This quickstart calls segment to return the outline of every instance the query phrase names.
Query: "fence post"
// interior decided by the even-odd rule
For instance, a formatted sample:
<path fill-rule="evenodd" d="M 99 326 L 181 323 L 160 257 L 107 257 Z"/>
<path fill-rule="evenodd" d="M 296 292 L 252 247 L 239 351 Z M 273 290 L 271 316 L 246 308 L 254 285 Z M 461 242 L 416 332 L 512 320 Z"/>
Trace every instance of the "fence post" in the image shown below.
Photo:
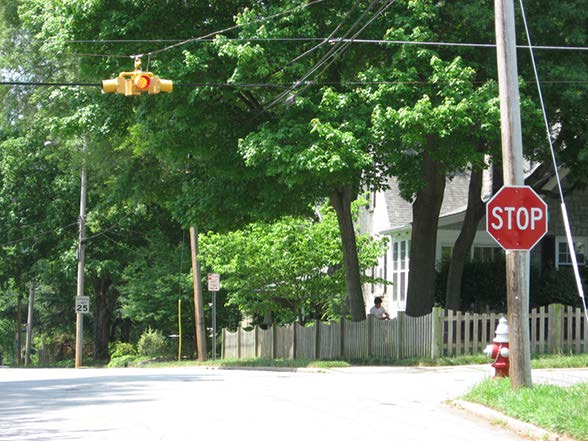
<path fill-rule="evenodd" d="M 225 328 L 222 328 L 221 335 L 221 359 L 225 359 L 225 348 L 226 344 L 225 335 Z"/>
<path fill-rule="evenodd" d="M 237 331 L 237 359 L 240 359 L 241 357 L 241 337 L 242 329 L 239 327 Z"/>
<path fill-rule="evenodd" d="M 344 350 L 345 347 L 344 342 L 345 338 L 344 337 L 345 325 L 344 327 L 345 318 L 340 318 L 340 357 L 343 358 L 345 357 Z"/>
<path fill-rule="evenodd" d="M 549 319 L 548 325 L 549 339 L 548 344 L 549 348 L 549 352 L 554 354 L 563 352 L 563 335 L 562 331 L 563 327 L 563 305 L 559 304 L 549 305 Z"/>
<path fill-rule="evenodd" d="M 276 341 L 277 337 L 276 332 L 276 327 L 277 327 L 276 323 L 272 323 L 271 328 L 271 359 L 275 359 L 276 357 Z"/>
<path fill-rule="evenodd" d="M 443 330 L 444 312 L 443 308 L 439 307 L 433 307 L 431 316 L 432 324 L 431 328 L 432 332 L 431 345 L 431 359 L 437 359 L 441 357 L 443 352 Z"/>
<path fill-rule="evenodd" d="M 373 355 L 372 346 L 373 341 L 374 325 L 375 327 L 374 322 L 375 316 L 371 314 L 367 315 L 368 337 L 368 357 L 370 357 Z"/>
<path fill-rule="evenodd" d="M 259 339 L 259 325 L 255 325 L 254 330 L 254 358 L 260 358 L 260 354 Z"/>
<path fill-rule="evenodd" d="M 396 359 L 399 360 L 404 356 L 403 337 L 405 323 L 404 318 L 406 312 L 400 311 L 397 314 L 397 321 L 396 344 Z"/>
<path fill-rule="evenodd" d="M 292 327 L 292 359 L 296 359 L 297 346 L 296 343 L 297 327 L 297 323 L 295 322 L 291 325 Z"/>
<path fill-rule="evenodd" d="M 314 354 L 314 358 L 316 361 L 319 357 L 320 353 L 320 321 L 318 318 L 315 322 L 315 341 Z"/>

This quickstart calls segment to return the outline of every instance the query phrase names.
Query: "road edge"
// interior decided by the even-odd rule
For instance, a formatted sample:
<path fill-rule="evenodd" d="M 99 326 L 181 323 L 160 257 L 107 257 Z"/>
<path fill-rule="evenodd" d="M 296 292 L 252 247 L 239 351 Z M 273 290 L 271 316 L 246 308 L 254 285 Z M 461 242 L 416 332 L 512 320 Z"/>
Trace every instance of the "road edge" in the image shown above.
<path fill-rule="evenodd" d="M 533 440 L 550 441 L 577 441 L 566 435 L 558 434 L 532 424 L 515 419 L 495 410 L 476 403 L 457 399 L 455 400 L 449 400 L 447 404 L 483 418 L 493 424 L 502 426 L 522 436 Z"/>

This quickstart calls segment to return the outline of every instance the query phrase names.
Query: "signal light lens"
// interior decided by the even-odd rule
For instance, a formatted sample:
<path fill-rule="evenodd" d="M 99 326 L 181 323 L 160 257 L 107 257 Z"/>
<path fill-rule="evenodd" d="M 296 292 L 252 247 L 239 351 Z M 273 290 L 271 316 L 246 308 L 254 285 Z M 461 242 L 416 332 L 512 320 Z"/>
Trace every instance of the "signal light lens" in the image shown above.
<path fill-rule="evenodd" d="M 149 76 L 147 75 L 138 75 L 134 80 L 135 86 L 140 90 L 147 90 L 151 84 L 151 80 Z"/>

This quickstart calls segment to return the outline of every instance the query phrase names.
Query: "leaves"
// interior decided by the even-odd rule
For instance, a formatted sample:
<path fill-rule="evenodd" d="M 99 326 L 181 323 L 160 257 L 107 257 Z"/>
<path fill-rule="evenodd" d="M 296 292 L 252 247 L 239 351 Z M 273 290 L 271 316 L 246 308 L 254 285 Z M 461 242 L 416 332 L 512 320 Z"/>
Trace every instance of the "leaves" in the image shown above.
<path fill-rule="evenodd" d="M 297 319 L 304 320 L 310 318 L 334 319 L 340 317 L 345 293 L 345 287 L 342 271 L 342 253 L 337 220 L 332 209 L 323 206 L 320 213 L 320 220 L 286 217 L 272 223 L 260 223 L 252 224 L 243 229 L 224 235 L 210 233 L 200 239 L 200 247 L 206 267 L 221 274 L 223 288 L 229 292 L 229 304 L 238 306 L 244 314 L 262 317 L 270 311 L 277 322 L 284 323 Z M 382 251 L 383 243 L 361 237 L 361 254 L 362 268 L 372 266 Z"/>

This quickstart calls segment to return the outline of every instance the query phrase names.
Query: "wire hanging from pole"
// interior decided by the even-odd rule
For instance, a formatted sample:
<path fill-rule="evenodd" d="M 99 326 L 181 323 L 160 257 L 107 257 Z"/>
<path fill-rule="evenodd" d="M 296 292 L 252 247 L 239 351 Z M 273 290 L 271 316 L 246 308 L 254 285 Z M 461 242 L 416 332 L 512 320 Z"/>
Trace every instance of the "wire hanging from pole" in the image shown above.
<path fill-rule="evenodd" d="M 538 91 L 539 98 L 551 154 L 561 202 L 561 208 L 566 234 L 567 241 L 572 263 L 575 278 L 579 296 L 581 297 L 584 309 L 584 313 L 586 318 L 586 323 L 588 323 L 588 311 L 582 285 L 582 281 L 579 272 L 578 264 L 566 206 L 559 173 L 557 161 L 554 148 L 541 87 L 532 44 L 524 7 L 523 0 L 520 0 L 520 6 L 532 63 L 533 68 Z"/>

